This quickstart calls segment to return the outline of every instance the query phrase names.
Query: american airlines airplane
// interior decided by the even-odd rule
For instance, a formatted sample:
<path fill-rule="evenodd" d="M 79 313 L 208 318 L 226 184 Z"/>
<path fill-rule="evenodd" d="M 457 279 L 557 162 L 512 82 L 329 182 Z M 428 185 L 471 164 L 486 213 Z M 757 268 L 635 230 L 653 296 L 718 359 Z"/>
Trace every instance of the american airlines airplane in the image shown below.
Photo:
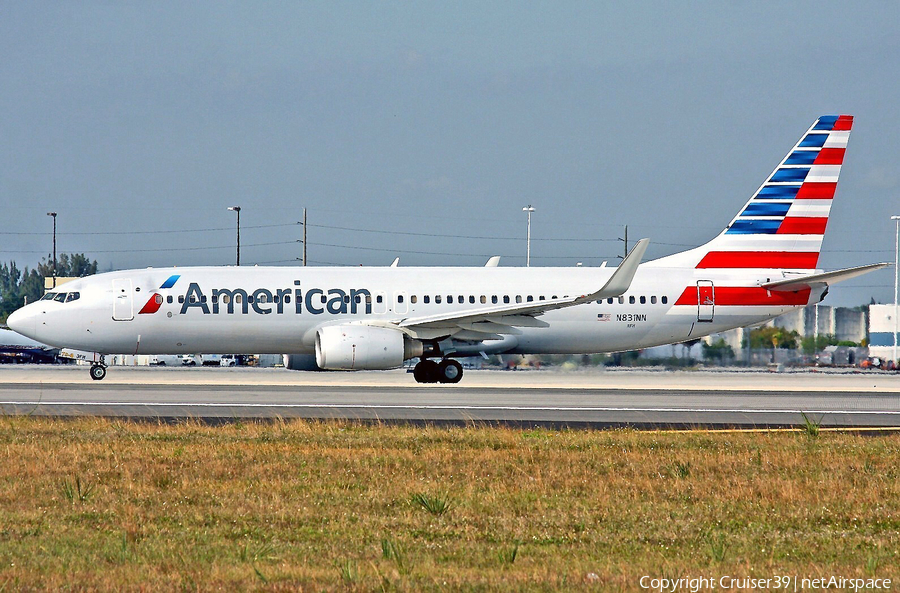
<path fill-rule="evenodd" d="M 649 240 L 641 239 L 618 267 L 525 268 L 345 267 L 196 267 L 118 271 L 76 280 L 13 313 L 7 321 L 12 330 L 48 344 L 106 354 L 253 353 L 314 354 L 318 368 L 329 370 L 392 369 L 415 357 L 414 378 L 421 383 L 457 383 L 464 372 L 455 357 L 503 353 L 530 354 L 615 352 L 681 342 L 726 330 L 760 323 L 792 310 L 822 301 L 832 284 L 890 265 L 880 263 L 826 273 L 816 267 L 853 119 L 845 115 L 819 117 L 719 235 L 700 247 L 641 264 Z M 89 371 L 93 379 L 104 379 L 106 367 L 101 356 Z"/>

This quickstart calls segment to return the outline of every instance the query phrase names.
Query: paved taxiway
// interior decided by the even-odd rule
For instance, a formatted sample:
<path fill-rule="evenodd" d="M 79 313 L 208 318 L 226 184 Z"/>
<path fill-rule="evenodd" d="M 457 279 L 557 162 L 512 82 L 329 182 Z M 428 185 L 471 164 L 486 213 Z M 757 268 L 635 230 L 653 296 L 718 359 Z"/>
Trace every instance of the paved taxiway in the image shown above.
<path fill-rule="evenodd" d="M 110 367 L 108 377 L 102 382 L 90 381 L 86 367 L 28 366 L 0 366 L 0 413 L 63 416 L 88 415 L 137 418 L 198 418 L 215 421 L 243 418 L 337 418 L 414 422 L 459 423 L 475 421 L 559 426 L 716 427 L 777 427 L 801 424 L 801 411 L 824 426 L 874 427 L 900 427 L 900 375 L 853 373 L 667 372 L 609 370 L 575 371 L 468 371 L 461 385 L 417 385 L 406 371 L 343 373 L 302 373 L 282 369 Z"/>

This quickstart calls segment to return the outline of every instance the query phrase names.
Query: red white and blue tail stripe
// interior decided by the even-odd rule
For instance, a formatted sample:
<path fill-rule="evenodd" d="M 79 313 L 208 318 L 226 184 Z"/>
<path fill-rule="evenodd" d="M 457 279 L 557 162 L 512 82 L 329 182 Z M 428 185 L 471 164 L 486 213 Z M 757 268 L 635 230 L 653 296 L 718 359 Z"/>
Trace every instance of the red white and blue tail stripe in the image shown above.
<path fill-rule="evenodd" d="M 776 269 L 811 270 L 816 268 L 830 210 L 854 117 L 847 115 L 819 117 L 720 235 L 702 247 L 671 257 L 680 259 L 688 257 L 683 263 L 701 269 Z"/>

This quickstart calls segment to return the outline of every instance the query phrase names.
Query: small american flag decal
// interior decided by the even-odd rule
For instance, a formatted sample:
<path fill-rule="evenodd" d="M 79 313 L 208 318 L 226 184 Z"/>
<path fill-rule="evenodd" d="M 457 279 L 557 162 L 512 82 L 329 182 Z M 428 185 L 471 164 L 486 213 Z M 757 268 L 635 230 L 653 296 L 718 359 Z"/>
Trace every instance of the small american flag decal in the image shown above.
<path fill-rule="evenodd" d="M 598 321 L 602 322 L 606 322 L 610 321 L 612 315 L 608 314 L 598 314 L 597 317 Z"/>

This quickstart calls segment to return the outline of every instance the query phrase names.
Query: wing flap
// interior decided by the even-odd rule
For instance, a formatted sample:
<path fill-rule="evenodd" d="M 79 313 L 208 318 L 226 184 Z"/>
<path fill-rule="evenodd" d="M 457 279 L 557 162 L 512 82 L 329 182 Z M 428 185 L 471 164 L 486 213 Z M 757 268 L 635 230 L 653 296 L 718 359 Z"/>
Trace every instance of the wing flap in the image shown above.
<path fill-rule="evenodd" d="M 478 321 L 476 322 L 457 322 L 455 325 L 465 330 L 487 333 L 492 333 L 504 335 L 522 335 L 522 331 L 512 326 L 488 321 Z"/>

